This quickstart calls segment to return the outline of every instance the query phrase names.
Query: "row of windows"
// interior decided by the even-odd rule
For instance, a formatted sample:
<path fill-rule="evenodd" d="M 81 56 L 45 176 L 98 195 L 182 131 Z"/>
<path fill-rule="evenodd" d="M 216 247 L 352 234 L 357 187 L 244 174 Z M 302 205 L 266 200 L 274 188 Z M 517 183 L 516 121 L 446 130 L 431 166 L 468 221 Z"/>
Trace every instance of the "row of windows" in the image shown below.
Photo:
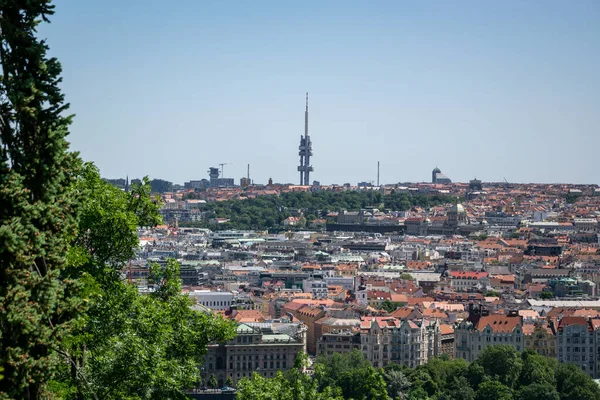
<path fill-rule="evenodd" d="M 273 369 L 275 368 L 280 369 L 280 368 L 287 369 L 287 361 L 263 361 L 263 369 Z M 235 364 L 236 370 L 250 370 L 254 369 L 255 370 L 259 369 L 260 365 L 259 361 L 254 361 L 254 368 L 252 368 L 252 362 L 241 362 L 243 363 L 238 362 Z M 232 370 L 234 369 L 234 363 L 230 361 L 229 365 L 229 369 Z"/>
<path fill-rule="evenodd" d="M 237 336 L 237 337 L 236 341 L 239 343 L 248 343 L 246 342 L 252 343 L 253 341 L 253 337 L 245 336 Z"/>
<path fill-rule="evenodd" d="M 201 304 L 207 307 L 215 307 L 224 306 L 228 306 L 232 303 L 229 301 L 200 301 Z"/>
<path fill-rule="evenodd" d="M 573 351 L 574 352 L 584 352 L 588 353 L 588 351 L 586 347 L 585 346 L 581 347 L 578 346 L 574 347 L 567 346 L 566 348 L 566 352 L 571 352 L 571 348 Z M 563 351 L 563 347 L 559 347 L 559 353 L 562 353 Z M 593 353 L 593 349 L 591 346 L 589 349 L 590 354 L 591 353 Z"/>
<path fill-rule="evenodd" d="M 241 360 L 244 361 L 247 359 L 252 361 L 252 355 L 248 355 L 246 359 L 246 356 L 247 355 L 237 355 L 237 356 L 233 356 L 229 356 L 229 361 L 233 361 L 235 357 L 236 360 L 239 361 Z M 280 358 L 280 354 L 276 354 L 276 357 L 274 357 L 274 354 L 270 354 L 270 358 L 269 356 L 265 354 L 262 358 L 265 359 L 275 359 L 279 360 Z M 283 354 L 280 359 L 286 360 L 287 358 L 287 354 Z M 256 355 L 255 354 L 254 359 L 258 360 L 260 355 Z"/>
<path fill-rule="evenodd" d="M 251 377 L 252 375 L 252 373 L 247 373 L 249 374 L 243 373 L 239 373 L 238 371 L 237 375 L 238 379 L 241 377 Z M 270 372 L 262 373 L 263 372 L 259 373 L 263 376 L 268 377 L 273 377 L 275 373 L 276 372 Z M 260 371 L 255 371 L 258 372 Z"/>
<path fill-rule="evenodd" d="M 237 347 L 230 347 L 229 353 L 230 351 L 230 353 L 253 352 L 280 352 L 285 351 L 290 349 L 286 347 L 274 347 L 260 348 L 253 346 L 249 346 L 252 348 L 240 348 L 236 346 Z M 252 343 L 249 339 L 247 343 Z"/>

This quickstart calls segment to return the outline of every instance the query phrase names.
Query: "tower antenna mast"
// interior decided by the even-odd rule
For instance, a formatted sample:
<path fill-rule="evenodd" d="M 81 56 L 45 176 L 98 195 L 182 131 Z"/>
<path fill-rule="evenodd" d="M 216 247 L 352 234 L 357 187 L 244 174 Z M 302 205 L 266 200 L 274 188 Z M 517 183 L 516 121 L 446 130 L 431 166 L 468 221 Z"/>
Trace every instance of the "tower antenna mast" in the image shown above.
<path fill-rule="evenodd" d="M 312 155 L 312 144 L 309 133 L 308 128 L 308 91 L 306 94 L 305 122 L 305 127 L 304 134 L 301 138 L 299 149 L 300 163 L 297 169 L 300 173 L 300 185 L 304 185 L 306 186 L 310 185 L 310 174 L 313 170 L 313 168 L 310 164 L 310 158 Z"/>

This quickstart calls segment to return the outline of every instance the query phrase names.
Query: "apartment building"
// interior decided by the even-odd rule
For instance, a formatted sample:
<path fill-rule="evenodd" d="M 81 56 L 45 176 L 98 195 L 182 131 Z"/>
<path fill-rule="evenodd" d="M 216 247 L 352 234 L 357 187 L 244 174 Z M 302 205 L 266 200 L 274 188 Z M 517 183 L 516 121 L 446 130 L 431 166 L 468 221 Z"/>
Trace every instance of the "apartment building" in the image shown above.
<path fill-rule="evenodd" d="M 213 310 L 227 310 L 231 306 L 233 299 L 233 293 L 229 292 L 220 291 L 200 290 L 193 290 L 195 291 L 189 292 L 189 296 L 199 304 Z"/>
<path fill-rule="evenodd" d="M 348 330 L 325 333 L 317 340 L 317 355 L 330 355 L 334 353 L 344 353 L 351 352 L 356 349 L 361 350 L 361 337 L 359 332 Z"/>
<path fill-rule="evenodd" d="M 524 324 L 523 327 L 525 344 L 525 348 L 531 349 L 544 356 L 552 358 L 556 358 L 557 354 L 556 348 L 557 342 L 556 333 L 552 324 L 548 324 L 545 322 L 538 322 L 534 324 Z"/>
<path fill-rule="evenodd" d="M 375 367 L 383 367 L 390 363 L 392 359 L 391 350 L 392 350 L 391 343 L 392 329 L 400 327 L 400 321 L 392 317 L 361 317 L 360 334 L 363 354 L 371 363 Z"/>
<path fill-rule="evenodd" d="M 441 336 L 440 341 L 440 348 L 439 353 L 440 355 L 444 354 L 448 355 L 450 359 L 454 358 L 454 327 L 450 325 L 442 324 L 440 327 L 440 332 Z"/>
<path fill-rule="evenodd" d="M 524 339 L 522 318 L 514 310 L 507 315 L 490 315 L 488 311 L 480 307 L 476 308 L 471 307 L 469 318 L 457 324 L 454 331 L 455 343 L 455 357 L 464 359 L 470 362 L 474 361 L 480 352 L 490 346 L 503 344 L 513 346 L 518 352 L 523 351 L 524 347 Z"/>
<path fill-rule="evenodd" d="M 303 291 L 306 293 L 310 293 L 314 299 L 322 299 L 327 298 L 328 294 L 328 282 L 318 279 L 314 279 L 310 278 L 312 279 L 307 279 L 303 281 Z"/>
<path fill-rule="evenodd" d="M 431 358 L 441 355 L 441 338 L 442 338 L 439 321 L 423 319 L 421 320 L 403 320 L 399 328 L 392 330 L 392 360 L 396 363 L 413 368 L 424 364 Z"/>
<path fill-rule="evenodd" d="M 376 367 L 383 367 L 391 362 L 412 367 L 424 364 L 431 358 L 441 354 L 441 333 L 439 321 L 425 319 L 419 320 L 401 320 L 391 317 L 363 317 L 361 321 L 360 334 L 362 350 L 366 358 Z"/>
<path fill-rule="evenodd" d="M 597 377 L 599 372 L 597 362 L 598 356 L 595 350 L 599 340 L 599 335 L 600 319 L 589 319 L 579 316 L 564 316 L 558 324 L 556 337 L 557 349 L 557 358 L 559 362 L 564 362 L 574 364 L 578 366 L 592 377 Z"/>
<path fill-rule="evenodd" d="M 307 352 L 313 356 L 316 352 L 316 342 L 317 338 L 315 332 L 315 322 L 326 315 L 325 307 L 323 306 L 312 304 L 304 304 L 293 301 L 285 304 L 284 309 L 285 313 L 291 315 L 305 324 L 307 328 Z"/>
<path fill-rule="evenodd" d="M 474 291 L 483 289 L 490 285 L 489 273 L 485 272 L 457 271 L 450 271 L 449 274 L 450 279 L 452 288 L 457 291 Z"/>

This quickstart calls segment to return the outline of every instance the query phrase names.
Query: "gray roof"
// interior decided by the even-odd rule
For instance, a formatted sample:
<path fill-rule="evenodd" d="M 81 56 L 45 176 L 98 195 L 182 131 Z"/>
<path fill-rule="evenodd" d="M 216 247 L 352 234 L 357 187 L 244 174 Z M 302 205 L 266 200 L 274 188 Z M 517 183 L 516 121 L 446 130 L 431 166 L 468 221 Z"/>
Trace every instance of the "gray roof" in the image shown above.
<path fill-rule="evenodd" d="M 533 307 L 570 307 L 575 308 L 579 307 L 582 308 L 593 307 L 600 308 L 600 300 L 544 300 L 528 299 L 527 302 Z"/>

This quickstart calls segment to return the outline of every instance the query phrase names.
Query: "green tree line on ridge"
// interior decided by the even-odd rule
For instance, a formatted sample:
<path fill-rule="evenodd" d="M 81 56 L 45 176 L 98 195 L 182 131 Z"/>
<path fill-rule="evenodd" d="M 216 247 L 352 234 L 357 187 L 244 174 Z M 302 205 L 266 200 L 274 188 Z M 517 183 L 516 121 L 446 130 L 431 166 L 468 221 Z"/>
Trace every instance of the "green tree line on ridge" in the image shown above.
<path fill-rule="evenodd" d="M 341 210 L 354 211 L 370 207 L 382 210 L 405 211 L 417 206 L 426 208 L 453 203 L 457 198 L 447 195 L 429 195 L 398 192 L 385 195 L 378 191 L 367 190 L 363 191 L 350 191 L 338 192 L 326 191 L 304 192 L 289 192 L 278 195 L 267 195 L 254 198 L 213 201 L 208 202 L 203 209 L 207 214 L 207 219 L 218 218 L 228 219 L 229 223 L 219 224 L 218 229 L 266 229 L 282 227 L 285 219 L 300 211 L 308 224 L 315 219 L 326 219 L 329 212 L 336 212 Z M 196 226 L 207 227 L 211 225 L 207 222 L 200 223 L 188 223 L 181 226 Z"/>

